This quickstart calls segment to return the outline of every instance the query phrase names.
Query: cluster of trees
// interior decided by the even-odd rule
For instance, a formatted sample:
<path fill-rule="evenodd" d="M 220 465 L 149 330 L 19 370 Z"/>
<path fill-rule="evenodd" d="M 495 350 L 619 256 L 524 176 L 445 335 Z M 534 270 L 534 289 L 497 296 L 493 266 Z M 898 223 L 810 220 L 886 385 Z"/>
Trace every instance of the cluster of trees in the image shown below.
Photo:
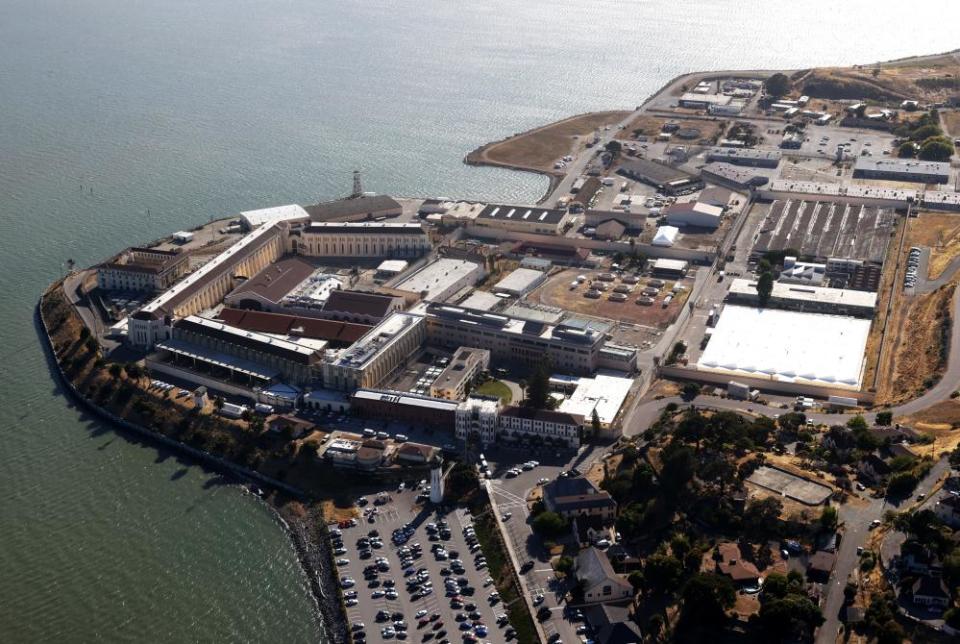
<path fill-rule="evenodd" d="M 764 85 L 765 92 L 772 97 L 777 98 L 784 96 L 790 91 L 791 87 L 790 79 L 784 73 L 776 73 L 765 80 Z"/>
<path fill-rule="evenodd" d="M 894 132 L 899 136 L 907 139 L 898 150 L 898 155 L 902 158 L 911 158 L 915 156 L 923 160 L 936 161 L 948 161 L 954 153 L 953 142 L 944 133 L 939 124 L 939 116 L 936 110 L 931 110 L 931 112 L 924 114 L 917 120 L 903 125 Z"/>
<path fill-rule="evenodd" d="M 764 636 L 764 641 L 785 641 L 808 640 L 812 637 L 814 630 L 825 621 L 820 608 L 810 600 L 802 574 L 796 571 L 790 571 L 786 576 L 778 573 L 772 573 L 765 580 L 761 599 L 762 603 L 757 619 Z"/>
<path fill-rule="evenodd" d="M 763 257 L 759 264 L 759 276 L 757 282 L 757 287 L 759 306 L 762 308 L 766 306 L 769 300 L 772 290 L 775 278 L 772 265 L 769 259 Z"/>

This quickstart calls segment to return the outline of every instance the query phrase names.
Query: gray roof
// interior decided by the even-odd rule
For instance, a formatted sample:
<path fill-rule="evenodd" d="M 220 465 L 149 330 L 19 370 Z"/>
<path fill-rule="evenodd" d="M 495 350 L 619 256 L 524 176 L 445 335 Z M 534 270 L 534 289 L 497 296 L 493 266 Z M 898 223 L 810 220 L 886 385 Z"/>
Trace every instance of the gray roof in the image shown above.
<path fill-rule="evenodd" d="M 624 582 L 614 571 L 608 558 L 602 551 L 594 547 L 590 547 L 580 552 L 576 561 L 576 577 L 584 583 L 586 589 L 613 580 L 619 582 Z"/>
<path fill-rule="evenodd" d="M 600 644 L 641 644 L 644 640 L 640 629 L 633 621 L 625 621 L 619 623 L 609 624 L 600 628 L 594 640 Z"/>
<path fill-rule="evenodd" d="M 649 183 L 664 184 L 683 179 L 692 178 L 694 175 L 674 167 L 648 159 L 631 158 L 622 161 L 617 172 L 621 174 L 639 179 Z"/>
<path fill-rule="evenodd" d="M 344 221 L 362 219 L 368 217 L 382 216 L 386 213 L 402 209 L 401 203 L 386 195 L 343 199 L 304 207 L 312 221 Z"/>
<path fill-rule="evenodd" d="M 904 159 L 889 159 L 866 157 L 861 156 L 856 159 L 855 170 L 912 174 L 930 174 L 949 175 L 950 164 L 946 162 L 940 162 Z"/>

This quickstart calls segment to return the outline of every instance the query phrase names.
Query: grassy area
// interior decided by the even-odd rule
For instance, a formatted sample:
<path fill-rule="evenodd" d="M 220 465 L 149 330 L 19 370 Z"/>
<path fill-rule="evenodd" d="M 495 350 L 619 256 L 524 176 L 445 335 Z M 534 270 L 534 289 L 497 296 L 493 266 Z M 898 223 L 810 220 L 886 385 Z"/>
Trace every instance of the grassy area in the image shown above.
<path fill-rule="evenodd" d="M 929 279 L 934 279 L 940 276 L 954 258 L 960 254 L 960 223 L 955 215 L 938 213 L 921 213 L 918 218 L 911 219 L 909 232 L 911 245 L 928 246 L 932 250 L 928 270 Z"/>
<path fill-rule="evenodd" d="M 536 628 L 526 603 L 519 593 L 512 571 L 512 565 L 506 552 L 488 501 L 473 507 L 475 532 L 483 553 L 487 560 L 487 567 L 495 581 L 497 589 L 501 596 L 502 605 L 508 614 L 510 623 L 517 631 L 517 644 L 533 644 L 538 642 Z"/>
<path fill-rule="evenodd" d="M 495 380 L 489 380 L 478 386 L 473 393 L 488 396 L 494 396 L 500 398 L 503 404 L 509 404 L 512 400 L 512 393 L 509 387 L 503 381 Z"/>

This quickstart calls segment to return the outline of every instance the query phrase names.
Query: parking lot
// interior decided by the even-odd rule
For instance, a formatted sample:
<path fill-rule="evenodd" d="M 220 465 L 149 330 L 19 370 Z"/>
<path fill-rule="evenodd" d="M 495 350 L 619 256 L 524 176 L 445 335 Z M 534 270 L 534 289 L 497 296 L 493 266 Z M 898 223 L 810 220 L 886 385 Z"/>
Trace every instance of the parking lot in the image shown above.
<path fill-rule="evenodd" d="M 389 501 L 380 503 L 372 496 L 364 509 L 365 515 L 356 526 L 339 528 L 341 535 L 335 558 L 349 562 L 338 566 L 338 576 L 352 578 L 355 582 L 343 591 L 356 600 L 348 602 L 347 613 L 350 624 L 363 624 L 363 628 L 355 628 L 355 633 L 363 632 L 365 637 L 355 636 L 355 640 L 379 641 L 397 639 L 418 642 L 469 641 L 508 642 L 508 624 L 498 624 L 498 616 L 507 612 L 498 600 L 490 596 L 492 589 L 485 566 L 477 563 L 482 551 L 472 553 L 463 529 L 473 524 L 467 510 L 457 509 L 438 514 L 431 505 L 421 506 L 415 503 L 416 491 L 406 490 L 389 492 Z M 406 527 L 412 532 L 400 545 L 393 540 L 394 532 Z M 367 538 L 368 552 L 362 560 L 358 543 Z M 378 560 L 384 562 L 376 573 L 365 576 L 367 566 L 378 567 Z M 441 547 L 446 551 L 442 558 L 432 550 Z M 401 563 L 404 557 L 410 558 L 405 569 Z M 369 543 L 377 534 L 382 541 Z M 453 594 L 461 599 L 453 602 Z M 448 531 L 443 531 L 444 520 Z"/>

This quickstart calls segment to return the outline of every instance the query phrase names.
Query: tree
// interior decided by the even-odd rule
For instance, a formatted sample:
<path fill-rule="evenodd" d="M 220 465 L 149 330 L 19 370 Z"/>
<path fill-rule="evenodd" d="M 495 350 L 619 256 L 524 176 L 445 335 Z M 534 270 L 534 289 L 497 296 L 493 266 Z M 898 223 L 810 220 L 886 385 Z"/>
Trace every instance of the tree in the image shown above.
<path fill-rule="evenodd" d="M 535 532 L 546 538 L 560 536 L 567 528 L 567 523 L 565 519 L 554 512 L 548 510 L 541 513 L 533 520 L 532 525 Z"/>
<path fill-rule="evenodd" d="M 789 78 L 784 73 L 776 73 L 765 80 L 764 85 L 766 93 L 774 97 L 780 97 L 786 94 L 790 91 L 791 85 Z"/>
<path fill-rule="evenodd" d="M 644 567 L 643 574 L 647 589 L 655 594 L 670 595 L 676 592 L 679 588 L 683 570 L 682 562 L 674 556 L 661 553 L 656 553 L 648 558 Z"/>
<path fill-rule="evenodd" d="M 138 363 L 133 362 L 131 363 L 127 363 L 124 368 L 127 376 L 135 380 L 140 378 L 143 374 L 143 371 Z"/>
<path fill-rule="evenodd" d="M 108 369 L 108 372 L 114 380 L 118 380 L 122 373 L 122 368 L 120 364 L 116 363 L 112 363 Z"/>
<path fill-rule="evenodd" d="M 682 395 L 685 400 L 691 400 L 695 398 L 700 394 L 701 388 L 699 384 L 692 382 L 688 382 L 683 385 L 682 391 Z"/>
<path fill-rule="evenodd" d="M 541 363 L 535 371 L 530 380 L 527 387 L 526 398 L 527 405 L 536 409 L 548 409 L 550 396 L 549 385 L 550 370 L 547 363 Z"/>
<path fill-rule="evenodd" d="M 643 588 L 645 581 L 644 575 L 641 571 L 637 570 L 632 572 L 628 575 L 628 581 L 636 592 Z"/>
<path fill-rule="evenodd" d="M 857 415 L 848 420 L 846 424 L 848 428 L 849 428 L 855 432 L 861 431 L 865 431 L 868 429 L 868 425 L 865 419 L 861 414 L 857 414 Z"/>
<path fill-rule="evenodd" d="M 619 141 L 611 140 L 605 145 L 605 149 L 609 152 L 615 157 L 621 153 L 622 149 L 622 145 Z"/>
<path fill-rule="evenodd" d="M 890 477 L 887 486 L 886 495 L 890 498 L 904 498 L 913 492 L 919 482 L 918 478 L 911 472 L 898 472 Z"/>
<path fill-rule="evenodd" d="M 827 506 L 823 508 L 819 521 L 822 528 L 828 531 L 835 531 L 838 524 L 838 512 L 836 508 L 832 506 Z"/>
<path fill-rule="evenodd" d="M 943 133 L 942 129 L 937 125 L 932 123 L 921 125 L 921 126 L 911 131 L 909 137 L 913 141 L 925 141 L 933 137 L 941 136 Z"/>
<path fill-rule="evenodd" d="M 565 556 L 561 556 L 557 561 L 554 567 L 556 571 L 562 573 L 566 575 L 572 572 L 574 567 L 574 561 L 571 557 Z"/>
<path fill-rule="evenodd" d="M 876 424 L 879 426 L 890 426 L 892 423 L 893 414 L 889 411 L 883 411 L 876 414 Z"/>
<path fill-rule="evenodd" d="M 218 395 L 214 397 L 213 402 L 214 409 L 219 413 L 223 409 L 225 402 L 222 396 Z"/>
<path fill-rule="evenodd" d="M 698 621 L 704 621 L 713 625 L 722 624 L 726 617 L 726 612 L 735 604 L 736 594 L 730 578 L 713 573 L 700 573 L 691 578 L 684 587 L 683 593 L 684 609 L 694 608 Z"/>
<path fill-rule="evenodd" d="M 595 407 L 592 413 L 591 426 L 595 436 L 601 432 L 602 425 L 597 411 Z"/>
<path fill-rule="evenodd" d="M 954 152 L 954 147 L 948 140 L 940 136 L 927 138 L 921 146 L 918 156 L 921 160 L 945 162 L 949 161 Z"/>
<path fill-rule="evenodd" d="M 769 300 L 773 287 L 773 276 L 771 272 L 768 271 L 761 274 L 757 282 L 757 289 L 759 305 L 762 308 L 766 306 Z"/>
<path fill-rule="evenodd" d="M 897 154 L 899 158 L 912 158 L 916 156 L 917 150 L 916 146 L 912 141 L 908 141 L 903 143 L 899 146 Z"/>

